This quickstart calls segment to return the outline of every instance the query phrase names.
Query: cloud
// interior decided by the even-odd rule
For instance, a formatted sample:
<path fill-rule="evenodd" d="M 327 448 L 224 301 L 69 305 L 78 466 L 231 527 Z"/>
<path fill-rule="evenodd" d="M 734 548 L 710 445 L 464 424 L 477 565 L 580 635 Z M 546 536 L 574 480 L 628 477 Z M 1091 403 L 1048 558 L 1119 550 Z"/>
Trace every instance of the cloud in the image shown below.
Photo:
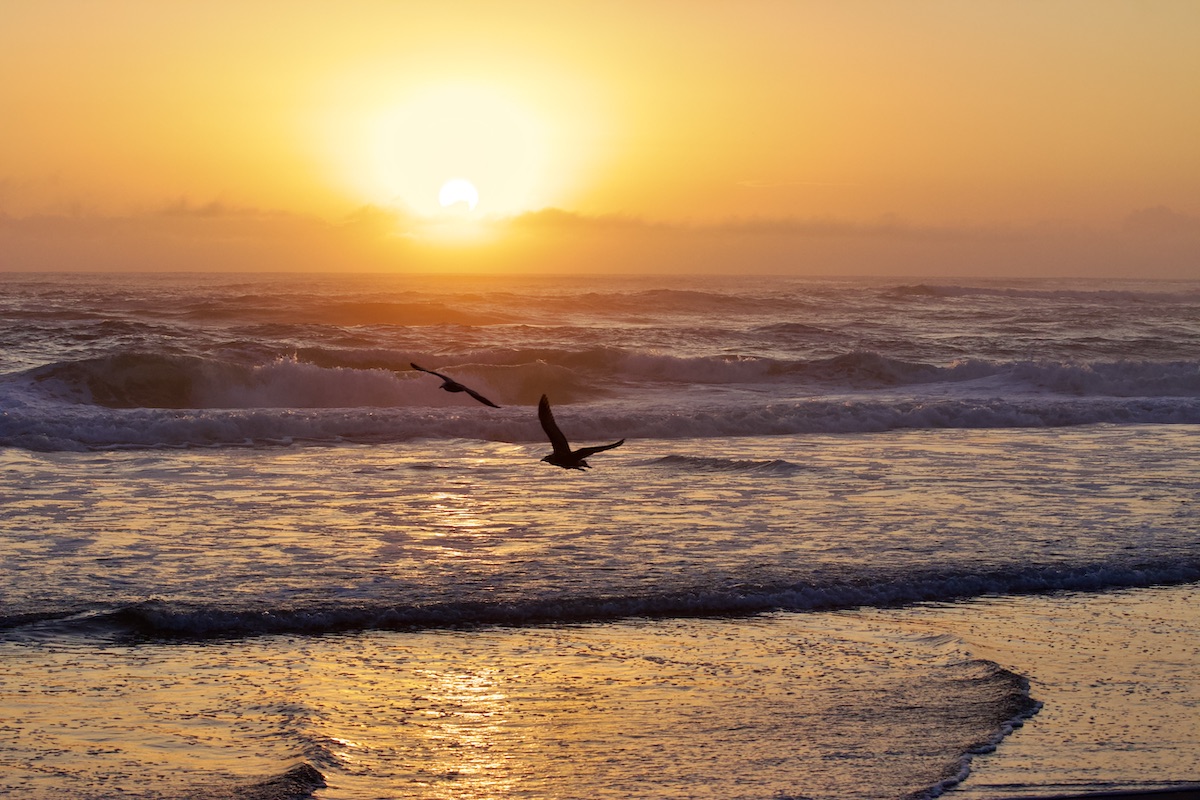
<path fill-rule="evenodd" d="M 544 233 L 548 232 L 579 233 L 646 232 L 676 230 L 678 226 L 667 223 L 649 221 L 639 216 L 622 214 L 585 215 L 556 208 L 547 208 L 506 218 L 498 221 L 499 225 L 513 232 L 522 233 Z"/>
<path fill-rule="evenodd" d="M 787 217 L 731 217 L 715 221 L 693 222 L 674 222 L 654 221 L 633 215 L 584 215 L 557 209 L 547 209 L 521 215 L 502 222 L 512 230 L 526 233 L 625 234 L 688 237 L 767 237 L 801 239 L 842 238 L 858 238 L 937 241 L 970 240 L 1004 241 L 1046 234 L 1053 226 L 1018 228 L 1010 226 L 925 226 L 911 223 L 896 215 L 887 215 L 870 221 L 857 221 L 818 217 L 809 218 Z"/>
<path fill-rule="evenodd" d="M 1022 226 L 921 226 L 893 216 L 864 221 L 759 217 L 667 222 L 630 215 L 589 215 L 553 208 L 478 223 L 489 235 L 475 239 L 438 238 L 435 225 L 391 209 L 365 206 L 335 221 L 280 211 L 233 206 L 220 202 L 194 203 L 183 197 L 141 214 L 106 216 L 78 213 L 16 217 L 0 214 L 0 270 L 11 271 L 440 271 L 518 273 L 667 273 L 1010 277 L 1062 276 L 1200 279 L 1200 219 L 1164 208 L 1142 209 L 1111 229 L 1049 224 Z"/>
<path fill-rule="evenodd" d="M 219 203 L 196 205 L 181 200 L 144 213 L 119 216 L 80 213 L 35 215 L 21 218 L 0 215 L 0 269 L 8 271 L 269 271 L 338 269 L 340 264 L 357 260 L 366 270 L 378 265 L 369 252 L 372 242 L 381 237 L 377 223 L 369 234 L 363 230 L 372 226 L 364 215 L 332 223 L 316 217 L 269 210 L 230 207 Z"/>
<path fill-rule="evenodd" d="M 1159 206 L 1133 211 L 1125 220 L 1125 230 L 1133 233 L 1146 235 L 1189 236 L 1200 235 L 1200 218 L 1180 213 L 1164 206 Z"/>
<path fill-rule="evenodd" d="M 624 215 L 587 216 L 554 208 L 514 218 L 507 223 L 525 244 L 512 268 L 546 271 L 739 273 L 914 276 L 1200 278 L 1200 238 L 1177 235 L 1192 228 L 1193 218 L 1171 212 L 1133 215 L 1138 224 L 1105 229 L 1061 223 L 986 226 L 914 224 L 894 215 L 860 221 L 819 218 L 769 217 L 731 218 L 710 222 L 664 222 Z"/>
<path fill-rule="evenodd" d="M 756 189 L 767 189 L 801 187 L 821 187 L 850 188 L 860 186 L 861 184 L 849 182 L 813 181 L 781 180 L 758 179 L 752 180 L 737 181 L 737 185 L 742 187 Z"/>

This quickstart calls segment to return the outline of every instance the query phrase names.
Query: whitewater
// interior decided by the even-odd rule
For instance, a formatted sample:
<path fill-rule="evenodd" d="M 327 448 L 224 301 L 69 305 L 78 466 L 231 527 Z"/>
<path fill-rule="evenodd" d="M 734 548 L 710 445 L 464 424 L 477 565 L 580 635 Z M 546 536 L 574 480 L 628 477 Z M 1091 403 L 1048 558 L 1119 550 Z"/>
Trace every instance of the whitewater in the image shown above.
<path fill-rule="evenodd" d="M 1198 620 L 1188 612 L 1200 581 L 1200 282 L 738 278 L 0 274 L 0 693 L 0 792 L 23 797 L 449 797 L 978 798 L 1200 782 Z M 627 440 L 575 473 L 539 461 L 550 449 L 535 410 L 544 393 L 574 446 Z M 1119 720 L 1147 721 L 1081 750 L 1098 709 Z M 501 405 L 491 409 L 411 368 L 412 361 L 450 375 Z M 1154 753 L 1153 770 L 1121 758 L 1130 748 Z"/>

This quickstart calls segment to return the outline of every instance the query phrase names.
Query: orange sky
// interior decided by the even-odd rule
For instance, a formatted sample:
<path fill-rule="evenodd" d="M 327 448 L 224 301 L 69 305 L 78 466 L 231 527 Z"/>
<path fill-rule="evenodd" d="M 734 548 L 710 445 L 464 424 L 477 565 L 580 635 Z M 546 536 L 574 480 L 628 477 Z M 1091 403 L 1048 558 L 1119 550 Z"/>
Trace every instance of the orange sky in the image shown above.
<path fill-rule="evenodd" d="M 5 0 L 0 36 L 0 269 L 532 269 L 870 272 L 907 270 L 1147 275 L 1200 278 L 1200 47 L 1200 2 L 1161 0 L 838 2 L 418 2 L 349 0 L 337 3 Z M 477 186 L 477 206 L 440 207 L 437 189 L 453 177 Z"/>

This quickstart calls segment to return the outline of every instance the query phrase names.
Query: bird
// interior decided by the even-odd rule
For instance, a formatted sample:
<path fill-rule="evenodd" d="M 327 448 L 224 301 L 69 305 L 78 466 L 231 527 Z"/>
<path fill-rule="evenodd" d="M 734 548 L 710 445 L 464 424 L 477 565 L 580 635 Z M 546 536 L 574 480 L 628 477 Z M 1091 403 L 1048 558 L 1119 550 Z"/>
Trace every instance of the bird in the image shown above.
<path fill-rule="evenodd" d="M 538 408 L 538 417 L 553 447 L 553 452 L 540 460 L 567 469 L 583 470 L 591 467 L 585 459 L 593 454 L 618 447 L 624 443 L 625 439 L 606 445 L 580 448 L 576 450 L 572 450 L 568 441 L 555 422 L 547 395 L 542 394 Z"/>
<path fill-rule="evenodd" d="M 482 395 L 477 392 L 445 375 L 432 370 L 426 369 L 414 363 L 410 363 L 411 367 L 416 370 L 430 374 L 440 378 L 443 382 L 440 388 L 448 392 L 454 393 L 465 392 L 481 403 L 494 408 L 501 408 L 499 406 Z"/>

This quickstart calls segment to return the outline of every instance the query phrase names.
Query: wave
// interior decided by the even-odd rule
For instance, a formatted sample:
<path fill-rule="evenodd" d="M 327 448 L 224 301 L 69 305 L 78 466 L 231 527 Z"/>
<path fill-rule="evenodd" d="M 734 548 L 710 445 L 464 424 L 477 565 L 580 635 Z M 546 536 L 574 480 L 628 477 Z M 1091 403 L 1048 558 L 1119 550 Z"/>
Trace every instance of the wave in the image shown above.
<path fill-rule="evenodd" d="M 659 288 L 628 292 L 595 292 L 559 298 L 564 311 L 585 307 L 601 307 L 612 312 L 647 315 L 654 317 L 672 313 L 694 314 L 703 313 L 726 313 L 759 315 L 769 310 L 793 312 L 812 303 L 806 299 L 770 293 L 761 294 L 703 290 Z"/>
<path fill-rule="evenodd" d="M 359 630 L 411 630 L 601 622 L 632 618 L 675 618 L 749 615 L 777 611 L 807 612 L 867 607 L 887 607 L 923 602 L 943 602 L 990 595 L 1016 595 L 1068 591 L 1095 591 L 1200 582 L 1200 560 L 1117 565 L 1109 563 L 1071 567 L 1045 565 L 974 572 L 937 571 L 903 576 L 885 575 L 774 585 L 750 585 L 625 595 L 533 597 L 510 601 L 370 602 L 343 605 L 257 608 L 163 600 L 149 600 L 113 608 L 67 615 L 47 614 L 43 620 L 8 620 L 9 629 L 26 627 L 28 635 L 51 632 L 160 639 L 201 639 L 276 634 L 316 635 Z"/>
<path fill-rule="evenodd" d="M 380 444 L 425 440 L 454 439 L 521 443 L 546 441 L 531 404 L 494 410 L 451 398 L 473 407 L 429 406 L 405 408 L 167 410 L 163 409 L 99 409 L 92 407 L 14 408 L 0 413 L 0 445 L 40 452 L 133 449 L 272 447 L 311 444 Z M 741 399 L 697 407 L 669 406 L 671 396 L 653 402 L 569 406 L 571 436 L 576 441 L 611 439 L 616 434 L 631 441 L 841 433 L 870 433 L 902 429 L 1062 427 L 1101 424 L 1200 424 L 1200 399 L 1026 397 L 1005 399 L 935 398 L 830 399 L 820 398 L 785 402 Z M 438 402 L 443 393 L 432 384 L 430 402 Z"/>
<path fill-rule="evenodd" d="M 344 327 L 355 326 L 384 326 L 407 327 L 434 326 L 489 327 L 514 324 L 533 319 L 542 321 L 585 310 L 603 309 L 606 314 L 628 317 L 659 318 L 663 315 L 730 314 L 760 314 L 765 310 L 794 311 L 812 303 L 801 297 L 782 297 L 778 295 L 668 288 L 579 292 L 536 292 L 528 294 L 505 291 L 467 291 L 443 287 L 439 290 L 389 292 L 387 299 L 353 299 L 331 301 L 325 293 L 236 294 L 232 293 L 213 299 L 196 300 L 157 313 L 198 323 L 281 322 Z"/>
<path fill-rule="evenodd" d="M 69 403 L 114 408 L 207 409 L 393 407 L 411 405 L 438 405 L 438 396 L 431 391 L 439 385 L 413 382 L 414 373 L 404 365 L 404 373 L 380 367 L 357 368 L 321 365 L 286 357 L 259 364 L 187 355 L 148 354 L 135 352 L 49 365 L 26 372 L 29 383 L 40 394 Z"/>
<path fill-rule="evenodd" d="M 1066 289 L 945 285 L 920 283 L 896 286 L 884 291 L 886 296 L 898 298 L 934 298 L 995 297 L 1019 299 L 1041 299 L 1076 303 L 1135 304 L 1149 303 L 1164 304 L 1200 304 L 1200 290 L 1192 288 L 1170 291 L 1138 289 Z"/>
<path fill-rule="evenodd" d="M 962 755 L 942 770 L 944 777 L 931 787 L 905 795 L 902 800 L 933 800 L 959 784 L 968 777 L 974 756 L 994 752 L 1003 740 L 1041 710 L 1044 704 L 1030 696 L 1030 681 L 1020 674 L 1004 669 L 992 661 L 979 660 L 961 664 L 958 668 L 966 673 L 963 680 L 970 680 L 973 686 L 983 691 L 983 697 L 973 707 L 995 721 L 995 726 L 989 734 L 967 745 Z"/>
<path fill-rule="evenodd" d="M 602 380 L 584 378 L 595 366 L 600 378 L 609 373 L 598 365 L 612 362 L 614 355 L 606 350 L 566 353 L 555 351 L 503 351 L 484 354 L 488 362 L 445 365 L 420 353 L 307 348 L 256 363 L 234 358 L 134 352 L 50 364 L 7 376 L 4 382 L 12 395 L 0 401 L 9 408 L 22 406 L 18 394 L 73 404 L 125 409 L 140 408 L 175 409 L 364 408 L 459 405 L 460 398 L 449 398 L 438 390 L 439 383 L 410 369 L 412 360 L 434 369 L 445 370 L 488 396 L 495 395 L 509 402 L 535 403 L 542 393 L 551 393 L 560 402 L 571 402 L 575 397 L 606 395 Z"/>
<path fill-rule="evenodd" d="M 1200 397 L 1200 361 L 1137 361 L 1129 360 L 1069 363 L 1044 361 L 993 362 L 973 359 L 962 360 L 943 366 L 890 358 L 873 352 L 858 352 L 793 365 L 789 371 L 802 374 L 825 386 L 844 386 L 848 388 L 876 388 L 945 383 L 953 384 L 999 378 L 1011 389 L 1023 387 L 1077 396 L 1154 397 Z"/>
<path fill-rule="evenodd" d="M 410 301 L 356 301 L 330 302 L 324 298 L 308 296 L 284 297 L 247 295 L 223 297 L 219 300 L 192 302 L 172 314 L 198 323 L 245 321 L 338 326 L 387 326 L 410 327 L 435 326 L 459 326 L 476 327 L 509 324 L 517 320 L 515 316 L 492 310 L 473 311 L 459 306 L 425 299 L 414 299 Z"/>
<path fill-rule="evenodd" d="M 780 322 L 759 326 L 753 329 L 755 333 L 762 335 L 814 338 L 831 338 L 837 336 L 837 332 L 809 324 L 792 322 Z"/>
<path fill-rule="evenodd" d="M 782 459 L 768 460 L 745 460 L 671 455 L 650 461 L 648 465 L 669 468 L 676 471 L 691 472 L 744 473 L 767 474 L 776 476 L 796 474 L 804 469 L 800 466 Z"/>
<path fill-rule="evenodd" d="M 600 347 L 575 351 L 558 349 L 503 349 L 473 352 L 465 363 L 448 365 L 455 376 L 502 403 L 535 403 L 542 392 L 552 394 L 558 402 L 572 402 L 576 397 L 612 394 L 617 388 L 678 383 L 694 386 L 743 384 L 793 388 L 812 393 L 989 381 L 1002 381 L 1008 391 L 1023 388 L 1074 396 L 1153 397 L 1200 397 L 1200 362 L 1130 360 L 1087 362 L 961 360 L 942 365 L 892 358 L 867 350 L 818 359 L 790 360 L 734 355 L 691 357 Z M 63 402 L 117 408 L 316 408 L 395 407 L 442 404 L 426 380 L 417 382 L 407 363 L 416 360 L 435 369 L 448 368 L 420 353 L 379 350 L 308 348 L 262 360 L 262 353 L 240 358 L 161 353 L 123 352 L 100 357 L 54 363 L 8 376 L 5 382 Z"/>
<path fill-rule="evenodd" d="M 212 794 L 213 799 L 235 797 L 241 800 L 304 800 L 312 797 L 317 790 L 326 786 L 325 776 L 312 764 L 305 762 L 296 765 L 279 775 L 233 787 L 223 787 Z M 192 798 L 204 798 L 206 793 L 202 791 L 187 794 Z"/>
<path fill-rule="evenodd" d="M 1200 361 L 1121 361 L 1085 363 L 964 361 L 941 365 L 891 358 L 869 351 L 805 360 L 731 356 L 689 357 L 598 346 L 577 351 L 543 348 L 479 350 L 454 363 L 427 353 L 315 348 L 284 357 L 244 352 L 220 357 L 131 351 L 101 357 L 58 362 L 0 376 L 0 445 L 41 451 L 128 448 L 270 446 L 309 442 L 377 443 L 446 438 L 518 442 L 544 440 L 531 409 L 545 392 L 558 407 L 570 407 L 572 437 L 604 439 L 614 432 L 629 438 L 662 439 L 887 431 L 892 429 L 1054 427 L 1095 424 L 1192 424 L 1200 422 Z M 439 381 L 407 367 L 412 360 L 453 375 L 505 408 L 484 411 L 469 398 L 441 391 Z"/>
<path fill-rule="evenodd" d="M 187 773 L 176 775 L 169 789 L 157 791 L 152 795 L 163 800 L 274 800 L 306 800 L 313 797 L 314 793 L 327 785 L 324 776 L 314 764 L 304 761 L 278 774 L 260 778 L 232 778 L 221 775 L 199 780 L 186 777 Z M 79 796 L 86 798 L 94 796 L 84 788 Z"/>

